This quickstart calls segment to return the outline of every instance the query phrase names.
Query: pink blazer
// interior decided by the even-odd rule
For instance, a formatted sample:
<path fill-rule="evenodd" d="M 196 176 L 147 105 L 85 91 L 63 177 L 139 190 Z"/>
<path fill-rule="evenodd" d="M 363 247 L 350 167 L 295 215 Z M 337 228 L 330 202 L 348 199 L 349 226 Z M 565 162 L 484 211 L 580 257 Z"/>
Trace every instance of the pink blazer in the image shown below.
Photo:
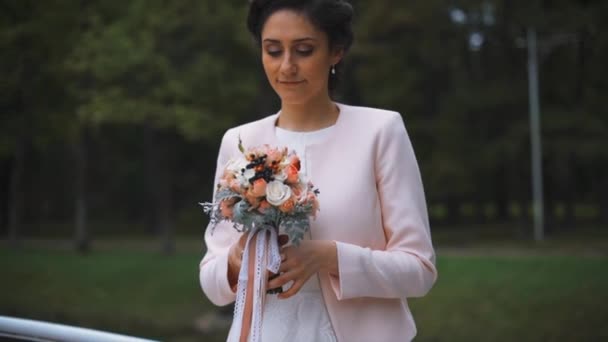
<path fill-rule="evenodd" d="M 337 244 L 339 276 L 319 273 L 321 289 L 334 330 L 339 341 L 410 341 L 416 334 L 416 328 L 406 298 L 423 296 L 430 290 L 437 278 L 437 273 L 422 182 L 412 146 L 399 113 L 377 109 L 351 106 L 339 104 L 340 113 L 332 134 L 324 142 L 307 147 L 305 157 L 311 161 L 310 178 L 319 190 L 320 212 L 311 226 L 311 239 L 334 240 Z M 227 278 L 227 258 L 229 246 L 238 239 L 238 233 L 226 222 L 221 222 L 212 235 L 209 228 L 205 234 L 207 252 L 200 264 L 200 283 L 205 294 L 215 305 L 227 305 L 235 300 L 235 294 L 230 288 Z M 278 146 L 274 130 L 278 113 L 260 120 L 227 130 L 223 138 L 219 153 L 216 183 L 223 167 L 230 158 L 238 154 L 238 140 L 239 134 L 245 146 L 252 147 L 264 144 Z"/>

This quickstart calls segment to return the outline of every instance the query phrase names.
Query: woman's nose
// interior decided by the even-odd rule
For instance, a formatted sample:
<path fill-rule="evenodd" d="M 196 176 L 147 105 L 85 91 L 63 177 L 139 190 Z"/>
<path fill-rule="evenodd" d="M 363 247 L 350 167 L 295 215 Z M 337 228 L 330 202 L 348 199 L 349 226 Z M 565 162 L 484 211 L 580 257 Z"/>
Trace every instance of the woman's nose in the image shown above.
<path fill-rule="evenodd" d="M 293 74 L 297 71 L 297 67 L 294 60 L 293 61 L 293 56 L 289 53 L 283 53 L 283 58 L 281 62 L 281 72 L 285 74 Z"/>

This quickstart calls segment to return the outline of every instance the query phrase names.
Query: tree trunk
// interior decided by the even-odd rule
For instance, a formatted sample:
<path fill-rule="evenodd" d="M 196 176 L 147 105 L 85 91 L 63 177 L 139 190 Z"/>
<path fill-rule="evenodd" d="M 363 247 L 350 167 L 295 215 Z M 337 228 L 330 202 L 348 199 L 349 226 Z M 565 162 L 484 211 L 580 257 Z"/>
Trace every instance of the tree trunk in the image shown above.
<path fill-rule="evenodd" d="M 158 202 L 159 204 L 158 217 L 157 217 L 161 234 L 162 242 L 162 250 L 164 254 L 169 255 L 173 254 L 175 250 L 174 231 L 172 219 L 173 198 L 171 188 L 171 180 L 170 173 L 166 164 L 165 164 L 161 173 L 163 175 L 159 181 L 161 181 L 161 195 Z"/>
<path fill-rule="evenodd" d="M 8 203 L 8 231 L 10 244 L 14 247 L 18 247 L 20 240 L 19 230 L 20 232 L 22 210 L 23 198 L 22 179 L 24 170 L 25 148 L 25 139 L 22 135 L 18 140 L 15 150 L 14 159 L 11 169 L 10 174 L 9 196 Z"/>
<path fill-rule="evenodd" d="M 146 216 L 145 216 L 147 231 L 156 235 L 161 239 L 161 249 L 163 253 L 169 255 L 174 253 L 175 247 L 173 230 L 172 213 L 173 199 L 170 154 L 169 145 L 164 136 L 147 121 L 144 125 L 144 158 L 146 186 Z"/>
<path fill-rule="evenodd" d="M 172 219 L 173 206 L 172 181 L 171 153 L 169 137 L 159 136 L 158 142 L 159 148 L 157 149 L 161 163 L 156 165 L 158 178 L 157 181 L 158 189 L 156 200 L 157 212 L 157 220 L 160 230 L 160 236 L 162 240 L 162 250 L 164 254 L 169 255 L 175 253 L 174 229 Z"/>
<path fill-rule="evenodd" d="M 159 164 L 158 159 L 157 150 L 155 142 L 155 130 L 149 122 L 144 122 L 143 129 L 144 170 L 145 188 L 145 199 L 144 204 L 145 208 L 144 213 L 144 223 L 146 231 L 151 235 L 156 235 L 160 230 L 156 215 L 158 209 L 156 200 L 158 192 L 158 174 L 157 169 Z"/>
<path fill-rule="evenodd" d="M 87 165 L 87 140 L 88 136 L 86 127 L 82 127 L 77 140 L 73 147 L 74 158 L 75 162 L 74 195 L 74 216 L 75 232 L 74 241 L 76 250 L 80 253 L 85 254 L 90 250 L 90 240 L 87 223 L 87 189 L 86 185 Z"/>

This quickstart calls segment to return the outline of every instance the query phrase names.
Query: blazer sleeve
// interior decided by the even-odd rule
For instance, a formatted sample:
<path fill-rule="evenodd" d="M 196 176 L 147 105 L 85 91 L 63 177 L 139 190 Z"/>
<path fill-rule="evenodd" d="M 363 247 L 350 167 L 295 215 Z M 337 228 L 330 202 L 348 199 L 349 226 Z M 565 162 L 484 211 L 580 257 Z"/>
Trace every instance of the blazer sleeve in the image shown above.
<path fill-rule="evenodd" d="M 229 304 L 235 300 L 236 296 L 229 285 L 227 273 L 228 269 L 228 252 L 230 247 L 238 238 L 238 232 L 232 226 L 232 224 L 226 221 L 220 221 L 213 230 L 209 225 L 205 232 L 205 242 L 207 250 L 199 266 L 199 278 L 202 290 L 212 303 L 216 305 L 221 306 Z M 228 130 L 223 136 L 218 156 L 217 164 L 214 181 L 214 196 L 215 198 L 216 187 L 223 172 L 223 168 L 227 163 L 230 157 L 230 153 L 237 145 L 237 141 L 232 138 L 231 130 Z"/>
<path fill-rule="evenodd" d="M 376 140 L 375 158 L 376 184 L 381 208 L 383 229 L 387 240 L 386 250 L 374 250 L 356 245 L 337 241 L 337 249 L 339 276 L 330 276 L 331 286 L 339 300 L 360 297 L 395 298 L 422 297 L 430 290 L 437 278 L 437 271 L 435 265 L 435 256 L 431 240 L 428 216 L 423 187 L 417 161 L 402 118 L 398 113 L 394 113 L 383 126 Z"/>

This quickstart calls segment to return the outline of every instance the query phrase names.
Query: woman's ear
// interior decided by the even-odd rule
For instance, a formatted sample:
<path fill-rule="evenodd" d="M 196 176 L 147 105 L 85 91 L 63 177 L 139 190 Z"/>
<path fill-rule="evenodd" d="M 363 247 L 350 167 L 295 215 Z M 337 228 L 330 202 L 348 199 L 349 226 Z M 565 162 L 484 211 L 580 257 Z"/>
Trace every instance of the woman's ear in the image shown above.
<path fill-rule="evenodd" d="M 331 54 L 331 65 L 333 66 L 339 63 L 342 59 L 344 55 L 344 49 L 341 47 L 336 47 L 338 48 L 334 48 Z"/>

